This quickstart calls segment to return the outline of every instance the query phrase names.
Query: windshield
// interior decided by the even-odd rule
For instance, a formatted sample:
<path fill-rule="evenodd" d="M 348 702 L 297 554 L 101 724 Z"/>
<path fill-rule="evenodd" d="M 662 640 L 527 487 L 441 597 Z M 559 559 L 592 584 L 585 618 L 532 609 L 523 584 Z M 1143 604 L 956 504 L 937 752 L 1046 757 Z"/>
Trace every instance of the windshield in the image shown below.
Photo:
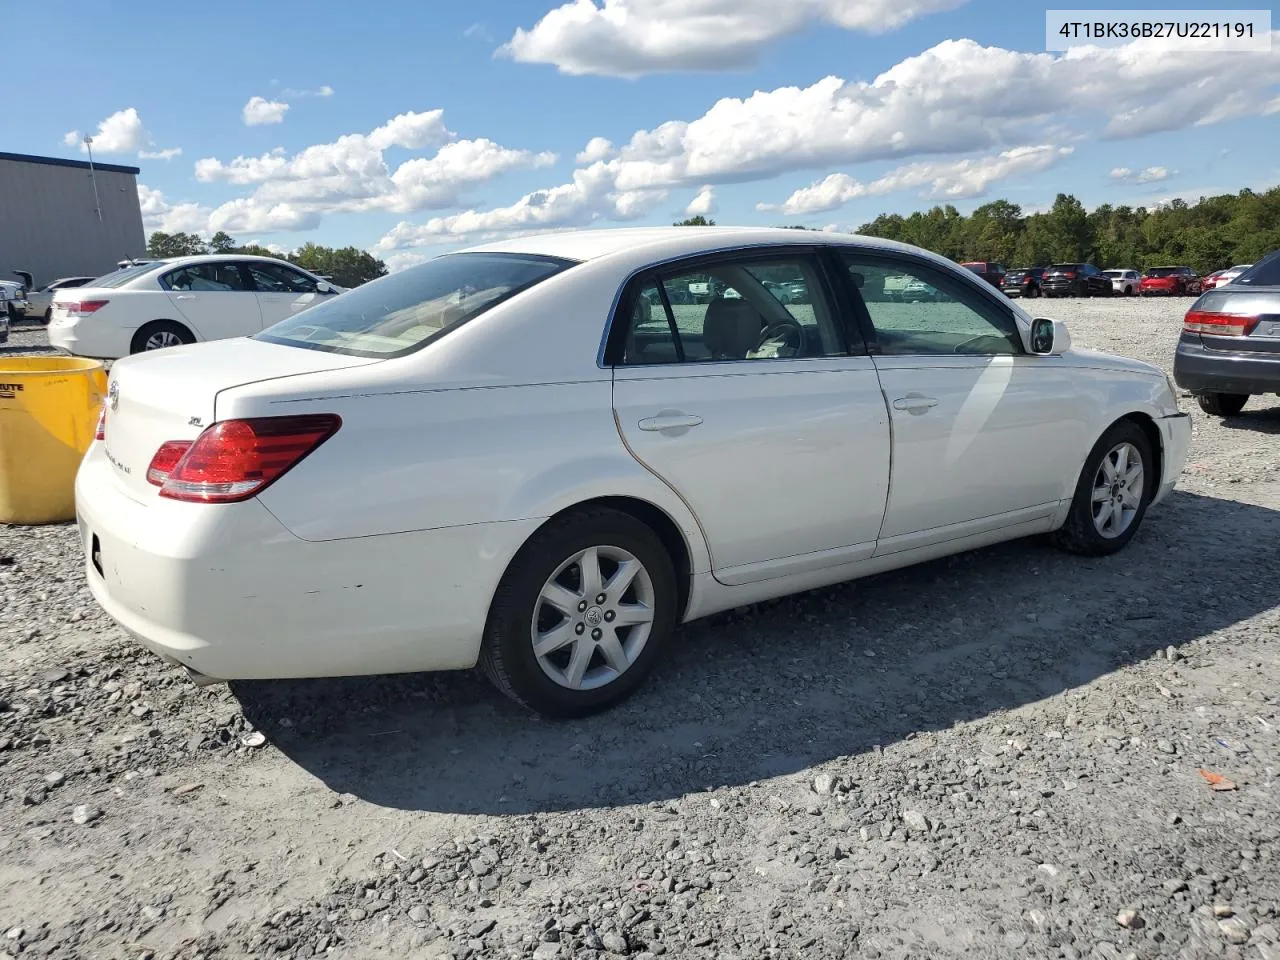
<path fill-rule="evenodd" d="M 1145 272 L 1144 276 L 1152 278 L 1163 278 L 1173 276 L 1180 272 L 1180 268 L 1176 267 L 1158 267 L 1149 269 Z"/>
<path fill-rule="evenodd" d="M 572 266 L 574 261 L 537 255 L 493 253 L 446 254 L 420 265 L 369 283 L 269 327 L 256 337 L 265 341 L 356 356 L 384 358 L 400 356 L 420 348 L 443 333 L 470 320 L 491 307 Z"/>
<path fill-rule="evenodd" d="M 97 288 L 117 288 L 146 273 L 156 270 L 164 265 L 153 263 L 135 265 L 114 271 L 98 278 L 88 285 Z"/>
<path fill-rule="evenodd" d="M 1232 285 L 1251 286 L 1267 286 L 1280 285 L 1280 250 L 1271 253 L 1260 260 L 1253 266 L 1231 281 Z"/>

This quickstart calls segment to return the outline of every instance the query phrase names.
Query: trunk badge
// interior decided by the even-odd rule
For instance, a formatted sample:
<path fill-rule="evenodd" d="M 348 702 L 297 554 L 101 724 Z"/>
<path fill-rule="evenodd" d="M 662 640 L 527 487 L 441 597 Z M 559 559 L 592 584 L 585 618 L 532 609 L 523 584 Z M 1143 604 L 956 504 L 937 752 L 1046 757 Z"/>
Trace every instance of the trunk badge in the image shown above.
<path fill-rule="evenodd" d="M 108 399 L 111 411 L 116 413 L 119 402 L 119 386 L 118 381 L 113 380 L 110 385 L 108 392 Z"/>

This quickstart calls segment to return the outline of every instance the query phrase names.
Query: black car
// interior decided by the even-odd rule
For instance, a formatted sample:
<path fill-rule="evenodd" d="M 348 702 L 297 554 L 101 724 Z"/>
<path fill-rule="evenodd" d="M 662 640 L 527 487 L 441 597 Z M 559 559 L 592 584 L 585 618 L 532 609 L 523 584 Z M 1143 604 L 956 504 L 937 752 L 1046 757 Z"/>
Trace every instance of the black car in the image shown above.
<path fill-rule="evenodd" d="M 1041 280 L 1046 268 L 1040 267 L 1032 268 L 1015 268 L 1010 270 L 1005 274 L 1001 286 L 1002 292 L 1009 297 L 1038 297 L 1042 295 L 1041 286 Z"/>
<path fill-rule="evenodd" d="M 1228 285 L 1204 292 L 1188 310 L 1174 359 L 1174 379 L 1178 385 L 1194 394 L 1204 412 L 1217 416 L 1238 415 L 1252 394 L 1280 393 L 1280 250 L 1269 253 Z"/>
<path fill-rule="evenodd" d="M 1113 292 L 1111 281 L 1100 270 L 1090 263 L 1054 264 L 1044 270 L 1040 284 L 1043 295 L 1047 297 L 1072 296 L 1082 297 L 1099 296 L 1110 296 Z"/>

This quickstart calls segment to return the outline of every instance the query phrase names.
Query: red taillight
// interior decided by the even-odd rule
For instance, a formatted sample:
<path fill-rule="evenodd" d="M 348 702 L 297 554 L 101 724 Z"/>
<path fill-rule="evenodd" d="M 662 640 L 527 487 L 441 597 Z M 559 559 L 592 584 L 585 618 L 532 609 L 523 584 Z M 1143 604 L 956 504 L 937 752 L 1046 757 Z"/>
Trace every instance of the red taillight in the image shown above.
<path fill-rule="evenodd" d="M 97 420 L 95 435 L 95 440 L 100 441 L 105 441 L 106 412 L 107 405 L 105 400 L 100 408 L 99 416 Z"/>
<path fill-rule="evenodd" d="M 153 457 L 147 469 L 146 478 L 152 485 L 163 486 L 173 469 L 182 457 L 192 445 L 192 441 L 168 441 L 159 448 Z"/>
<path fill-rule="evenodd" d="M 220 503 L 240 501 L 255 496 L 312 452 L 339 429 L 342 420 L 333 413 L 223 421 L 208 427 L 174 464 L 163 481 L 160 496 L 182 501 Z M 158 458 L 169 444 L 165 444 L 157 453 Z"/>
<path fill-rule="evenodd" d="M 110 301 L 106 300 L 89 300 L 87 301 L 70 301 L 60 304 L 68 313 L 83 315 L 92 314 L 106 305 Z"/>
<path fill-rule="evenodd" d="M 1184 316 L 1184 331 L 1219 336 L 1248 336 L 1260 321 L 1261 317 L 1192 310 Z"/>
<path fill-rule="evenodd" d="M 1068 271 L 1060 274 L 1063 277 L 1067 279 L 1076 279 L 1076 273 Z"/>

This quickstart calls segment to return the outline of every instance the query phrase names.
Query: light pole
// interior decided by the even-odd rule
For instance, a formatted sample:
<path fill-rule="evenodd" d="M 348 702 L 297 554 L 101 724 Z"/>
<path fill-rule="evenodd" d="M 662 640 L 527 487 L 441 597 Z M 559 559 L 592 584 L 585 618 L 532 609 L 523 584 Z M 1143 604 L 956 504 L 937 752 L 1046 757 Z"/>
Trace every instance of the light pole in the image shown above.
<path fill-rule="evenodd" d="M 91 177 L 95 198 L 95 208 L 99 221 L 102 222 L 102 215 L 98 191 L 96 184 L 96 174 L 94 169 L 92 153 L 92 145 L 93 139 L 91 135 L 86 135 L 83 139 L 89 156 L 89 162 Z"/>

